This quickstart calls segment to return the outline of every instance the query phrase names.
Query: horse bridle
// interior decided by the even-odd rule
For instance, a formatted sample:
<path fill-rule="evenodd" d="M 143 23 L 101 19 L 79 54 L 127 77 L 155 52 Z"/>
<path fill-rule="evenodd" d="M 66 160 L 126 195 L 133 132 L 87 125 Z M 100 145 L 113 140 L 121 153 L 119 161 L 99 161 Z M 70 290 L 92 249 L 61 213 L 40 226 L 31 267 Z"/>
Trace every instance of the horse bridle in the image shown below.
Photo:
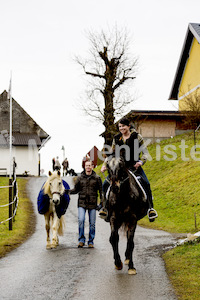
<path fill-rule="evenodd" d="M 111 187 L 111 181 L 105 176 L 103 172 L 102 173 L 102 174 L 104 178 L 110 185 Z M 120 183 L 120 185 L 124 183 L 125 181 L 129 179 L 129 178 L 128 174 L 127 177 L 123 180 L 122 181 L 120 180 L 119 179 Z"/>
<path fill-rule="evenodd" d="M 61 193 L 56 191 L 51 193 L 53 197 L 54 193 L 55 194 L 59 195 L 61 198 Z"/>
<path fill-rule="evenodd" d="M 60 192 L 56 192 L 56 191 L 52 193 L 52 195 L 55 194 L 61 195 L 61 193 Z"/>

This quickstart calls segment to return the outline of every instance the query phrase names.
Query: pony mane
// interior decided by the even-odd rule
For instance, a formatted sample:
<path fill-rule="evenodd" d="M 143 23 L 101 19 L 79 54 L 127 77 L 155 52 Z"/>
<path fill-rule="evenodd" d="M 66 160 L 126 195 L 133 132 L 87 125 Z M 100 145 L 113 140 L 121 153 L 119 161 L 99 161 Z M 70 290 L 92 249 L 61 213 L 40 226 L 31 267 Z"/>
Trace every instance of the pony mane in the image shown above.
<path fill-rule="evenodd" d="M 57 171 L 52 172 L 54 173 L 49 173 L 51 174 L 48 178 L 43 187 L 44 193 L 45 194 L 46 194 L 50 197 L 51 197 L 50 186 L 50 181 L 56 178 L 60 179 L 60 176 Z"/>

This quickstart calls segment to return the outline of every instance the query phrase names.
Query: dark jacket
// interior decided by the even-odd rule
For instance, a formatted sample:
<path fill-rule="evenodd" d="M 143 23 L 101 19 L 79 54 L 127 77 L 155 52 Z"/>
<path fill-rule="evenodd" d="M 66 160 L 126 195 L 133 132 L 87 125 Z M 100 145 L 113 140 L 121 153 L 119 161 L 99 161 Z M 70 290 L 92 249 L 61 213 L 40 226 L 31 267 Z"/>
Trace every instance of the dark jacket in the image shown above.
<path fill-rule="evenodd" d="M 132 168 L 135 163 L 140 160 L 144 164 L 146 161 L 148 156 L 148 152 L 146 147 L 145 146 L 142 136 L 135 131 L 136 130 L 131 130 L 131 134 L 129 138 L 124 142 L 123 138 L 121 133 L 118 133 L 118 134 L 114 136 L 112 147 L 112 151 L 115 152 L 116 150 L 116 145 L 120 146 L 120 153 L 118 153 L 119 156 L 119 154 L 125 159 L 126 167 L 128 168 Z M 126 145 L 127 147 L 128 145 L 129 153 L 126 153 L 126 151 L 124 147 L 122 147 Z"/>
<path fill-rule="evenodd" d="M 98 190 L 99 192 L 101 201 L 102 203 L 102 182 L 100 176 L 98 176 L 93 170 L 91 175 L 86 175 L 85 171 L 83 171 L 80 176 L 79 175 L 75 184 L 74 189 L 70 190 L 70 194 L 74 194 L 79 193 L 78 202 L 78 207 L 82 207 L 86 209 L 96 209 L 97 205 Z"/>

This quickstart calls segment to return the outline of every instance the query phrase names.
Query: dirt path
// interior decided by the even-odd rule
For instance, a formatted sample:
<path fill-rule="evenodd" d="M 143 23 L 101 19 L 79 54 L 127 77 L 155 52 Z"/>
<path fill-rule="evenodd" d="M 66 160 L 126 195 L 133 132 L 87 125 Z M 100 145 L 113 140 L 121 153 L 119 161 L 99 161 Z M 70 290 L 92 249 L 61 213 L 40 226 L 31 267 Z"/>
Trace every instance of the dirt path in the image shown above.
<path fill-rule="evenodd" d="M 134 257 L 134 261 L 137 271 L 137 275 L 133 276 L 128 275 L 126 266 L 120 271 L 115 270 L 114 266 L 112 249 L 109 241 L 110 229 L 108 224 L 97 217 L 95 245 L 95 249 L 89 249 L 86 247 L 82 249 L 77 248 L 78 231 L 77 216 L 77 196 L 71 196 L 71 201 L 66 214 L 66 230 L 64 236 L 60 238 L 60 246 L 54 250 L 45 250 L 46 236 L 44 226 L 44 216 L 37 214 L 36 200 L 39 191 L 45 178 L 30 178 L 28 190 L 30 197 L 34 205 L 37 216 L 36 230 L 31 238 L 18 248 L 0 260 L 0 299 L 21 299 L 35 299 L 52 299 L 101 300 L 99 299 L 120 300 L 134 299 L 141 300 L 168 300 L 177 299 L 175 295 L 166 273 L 164 263 L 160 255 L 163 249 L 174 243 L 174 239 L 172 235 L 162 231 L 150 230 L 138 227 L 136 231 Z M 121 233 L 120 238 L 120 252 L 123 261 L 124 259 L 125 245 L 126 239 Z M 70 176 L 64 179 L 72 186 L 72 180 Z M 88 217 L 86 220 L 86 236 L 88 236 Z"/>

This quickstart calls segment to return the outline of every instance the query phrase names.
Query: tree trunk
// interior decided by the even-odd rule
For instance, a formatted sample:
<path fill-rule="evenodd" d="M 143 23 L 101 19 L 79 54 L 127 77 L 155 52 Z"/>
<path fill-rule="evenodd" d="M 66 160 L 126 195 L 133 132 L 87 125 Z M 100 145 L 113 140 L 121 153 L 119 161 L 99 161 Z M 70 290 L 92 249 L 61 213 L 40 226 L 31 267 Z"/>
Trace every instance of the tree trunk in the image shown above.
<path fill-rule="evenodd" d="M 114 122 L 114 88 L 113 90 L 114 83 L 116 76 L 116 65 L 111 62 L 113 61 L 106 61 L 106 68 L 105 75 L 106 83 L 103 95 L 104 97 L 105 108 L 104 109 L 104 121 L 103 123 L 105 127 L 105 133 L 104 137 L 106 146 L 107 145 L 111 145 L 112 144 L 113 136 L 116 132 Z"/>

